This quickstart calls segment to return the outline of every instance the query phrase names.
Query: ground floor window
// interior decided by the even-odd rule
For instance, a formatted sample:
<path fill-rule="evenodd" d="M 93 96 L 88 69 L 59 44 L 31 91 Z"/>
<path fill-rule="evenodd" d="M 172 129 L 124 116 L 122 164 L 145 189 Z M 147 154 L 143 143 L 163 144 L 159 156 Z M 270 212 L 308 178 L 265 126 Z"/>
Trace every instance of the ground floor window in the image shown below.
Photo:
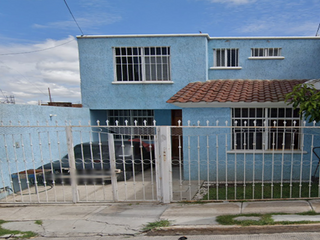
<path fill-rule="evenodd" d="M 151 134 L 154 135 L 154 128 L 144 127 L 145 126 L 154 126 L 154 110 L 107 110 L 107 119 L 110 126 L 110 130 L 116 133 L 122 134 L 135 135 L 142 135 L 144 138 Z M 131 126 L 138 126 L 137 128 Z M 115 127 L 116 125 L 121 127 Z M 127 125 L 129 127 L 123 127 Z"/>
<path fill-rule="evenodd" d="M 300 129 L 295 127 L 300 126 L 299 109 L 285 108 L 232 108 L 232 122 L 233 126 L 232 137 L 232 148 L 235 150 L 252 150 L 256 149 L 275 150 L 284 150 L 299 149 L 300 141 Z"/>

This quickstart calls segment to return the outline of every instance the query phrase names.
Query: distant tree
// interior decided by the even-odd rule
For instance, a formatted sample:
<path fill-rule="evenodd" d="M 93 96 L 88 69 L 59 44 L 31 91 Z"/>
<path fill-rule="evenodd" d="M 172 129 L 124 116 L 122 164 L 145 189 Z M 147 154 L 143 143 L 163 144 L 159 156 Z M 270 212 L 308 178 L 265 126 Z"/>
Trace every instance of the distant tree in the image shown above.
<path fill-rule="evenodd" d="M 300 110 L 299 112 L 301 116 L 303 116 L 310 122 L 314 121 L 319 122 L 320 120 L 320 91 L 314 88 L 315 87 L 311 84 L 299 84 L 294 87 L 292 92 L 287 94 L 285 97 L 285 101 L 288 105 L 292 104 L 292 107 L 295 109 L 299 108 Z"/>

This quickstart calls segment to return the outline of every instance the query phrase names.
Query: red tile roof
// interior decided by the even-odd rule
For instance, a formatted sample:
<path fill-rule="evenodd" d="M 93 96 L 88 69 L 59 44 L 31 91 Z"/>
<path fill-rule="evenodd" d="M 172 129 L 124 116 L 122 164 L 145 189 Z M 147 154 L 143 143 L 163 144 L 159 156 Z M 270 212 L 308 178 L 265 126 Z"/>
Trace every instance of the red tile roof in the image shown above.
<path fill-rule="evenodd" d="M 306 82 L 308 80 L 210 80 L 205 82 L 198 82 L 190 83 L 178 92 L 167 101 L 167 103 L 184 103 L 215 102 L 283 102 L 286 94 L 292 91 L 293 87 L 298 84 Z"/>

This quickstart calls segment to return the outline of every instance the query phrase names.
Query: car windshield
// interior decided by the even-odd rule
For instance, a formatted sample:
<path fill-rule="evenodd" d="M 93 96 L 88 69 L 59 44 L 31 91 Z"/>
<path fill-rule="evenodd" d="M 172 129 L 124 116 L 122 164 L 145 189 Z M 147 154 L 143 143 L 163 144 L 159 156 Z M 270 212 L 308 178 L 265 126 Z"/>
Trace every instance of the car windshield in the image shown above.
<path fill-rule="evenodd" d="M 78 144 L 80 145 L 76 145 L 74 148 L 75 159 L 92 159 L 90 158 L 96 159 L 100 159 L 100 152 L 99 145 L 93 144 L 91 146 L 87 144 L 82 144 L 84 145 Z M 103 159 L 108 158 L 108 146 L 106 145 L 101 145 L 101 151 Z M 68 155 L 67 155 L 63 158 L 68 158 Z M 91 153 L 91 148 L 92 150 L 92 156 Z"/>

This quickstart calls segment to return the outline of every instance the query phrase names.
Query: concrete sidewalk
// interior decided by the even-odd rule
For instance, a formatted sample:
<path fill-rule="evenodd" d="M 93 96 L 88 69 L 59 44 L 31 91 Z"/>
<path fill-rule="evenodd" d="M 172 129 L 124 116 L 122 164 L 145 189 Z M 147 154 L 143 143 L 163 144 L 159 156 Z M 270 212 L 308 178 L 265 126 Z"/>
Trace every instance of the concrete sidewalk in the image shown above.
<path fill-rule="evenodd" d="M 33 231 L 42 236 L 51 237 L 121 235 L 135 235 L 141 233 L 142 228 L 150 222 L 154 222 L 163 219 L 171 220 L 172 226 L 157 233 L 162 235 L 188 233 L 204 233 L 216 229 L 229 234 L 233 232 L 240 233 L 244 227 L 234 226 L 222 226 L 217 223 L 216 217 L 220 215 L 231 214 L 274 213 L 290 213 L 294 215 L 277 215 L 273 216 L 275 221 L 320 221 L 320 215 L 295 215 L 294 214 L 313 210 L 320 214 L 320 200 L 314 200 L 306 201 L 300 200 L 298 201 L 291 201 L 243 202 L 245 203 L 235 202 L 209 203 L 203 204 L 181 203 L 166 204 L 144 203 L 119 203 L 97 204 L 55 205 L 36 205 L 18 206 L 0 205 L 0 219 L 5 220 L 10 222 L 2 224 L 2 227 L 13 230 L 28 231 Z M 319 231 L 320 224 L 294 225 L 290 230 L 291 231 L 298 229 L 305 231 Z M 259 228 L 255 227 L 251 227 L 250 231 L 256 231 L 261 233 L 264 227 L 270 230 L 270 226 L 259 226 Z M 35 220 L 42 220 L 42 225 L 35 224 Z"/>

